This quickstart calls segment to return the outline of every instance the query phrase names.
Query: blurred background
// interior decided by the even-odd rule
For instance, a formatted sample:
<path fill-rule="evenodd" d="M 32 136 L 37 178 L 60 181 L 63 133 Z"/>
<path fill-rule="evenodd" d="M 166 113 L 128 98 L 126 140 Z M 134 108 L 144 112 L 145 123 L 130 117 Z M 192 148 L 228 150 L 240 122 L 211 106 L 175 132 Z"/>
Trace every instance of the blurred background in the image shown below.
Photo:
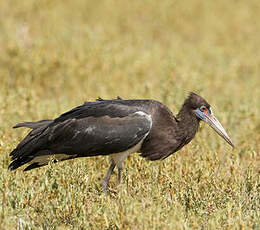
<path fill-rule="evenodd" d="M 175 115 L 189 92 L 193 91 L 203 96 L 212 106 L 215 113 L 237 146 L 235 155 L 231 156 L 229 147 L 212 132 L 203 128 L 191 145 L 194 151 L 198 145 L 210 150 L 216 150 L 223 159 L 237 157 L 239 167 L 246 169 L 253 166 L 255 178 L 259 178 L 260 120 L 259 116 L 260 104 L 260 7 L 259 0 L 220 0 L 216 1 L 196 0 L 164 0 L 160 1 L 142 0 L 121 1 L 115 0 L 63 0 L 10 0 L 0 2 L 0 149 L 5 171 L 9 161 L 7 154 L 28 131 L 14 131 L 10 128 L 18 122 L 48 118 L 53 118 L 87 100 L 95 100 L 98 96 L 107 99 L 119 96 L 125 99 L 132 98 L 151 98 L 166 103 Z M 196 149 L 198 155 L 201 149 Z"/>
<path fill-rule="evenodd" d="M 260 85 L 260 52 L 259 48 L 260 34 L 260 25 L 259 21 L 260 5 L 257 0 L 243 1 L 234 0 L 228 1 L 166 1 L 119 1 L 115 0 L 93 1 L 74 0 L 62 1 L 45 0 L 41 1 L 30 0 L 24 1 L 12 0 L 0 2 L 0 91 L 1 115 L 5 122 L 1 126 L 12 125 L 22 120 L 47 118 L 53 117 L 87 100 L 92 100 L 100 96 L 104 98 L 113 98 L 119 95 L 123 98 L 152 98 L 164 102 L 176 113 L 189 91 L 194 91 L 205 97 L 223 120 L 234 130 L 231 136 L 238 135 L 239 130 L 243 136 L 247 130 L 259 129 Z"/>

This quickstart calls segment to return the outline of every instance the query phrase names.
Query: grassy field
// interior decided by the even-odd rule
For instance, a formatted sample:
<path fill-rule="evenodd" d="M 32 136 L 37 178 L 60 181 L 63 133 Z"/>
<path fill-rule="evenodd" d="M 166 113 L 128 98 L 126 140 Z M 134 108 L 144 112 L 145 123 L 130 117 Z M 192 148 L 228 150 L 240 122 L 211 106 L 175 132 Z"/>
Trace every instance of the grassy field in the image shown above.
<path fill-rule="evenodd" d="M 164 0 L 160 1 L 139 0 L 127 1 L 105 0 L 100 1 L 70 0 L 66 1 L 50 0 L 37 1 L 25 0 L 0 1 L 0 194 L 0 229 L 192 229 L 260 229 L 260 42 L 260 9 L 259 0 L 179 1 Z M 106 98 L 153 98 L 166 104 L 176 114 L 189 91 L 194 91 L 205 97 L 212 106 L 216 115 L 236 144 L 234 151 L 204 123 L 193 141 L 180 151 L 163 161 L 150 162 L 134 154 L 124 164 L 123 184 L 116 186 L 116 175 L 112 175 L 110 195 L 106 196 L 101 193 L 101 181 L 109 165 L 108 159 L 104 157 L 88 158 L 63 162 L 27 172 L 19 170 L 12 172 L 7 170 L 10 159 L 8 154 L 29 131 L 24 129 L 13 130 L 12 126 L 18 122 L 53 118 L 87 100 L 93 100 L 99 96 Z"/>

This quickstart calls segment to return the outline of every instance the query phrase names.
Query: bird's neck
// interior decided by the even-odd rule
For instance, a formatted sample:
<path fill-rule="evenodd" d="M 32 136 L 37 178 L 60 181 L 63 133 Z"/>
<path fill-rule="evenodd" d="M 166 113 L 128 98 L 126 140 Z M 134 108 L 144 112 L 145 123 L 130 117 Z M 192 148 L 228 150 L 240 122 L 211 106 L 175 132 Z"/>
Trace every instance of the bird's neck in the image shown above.
<path fill-rule="evenodd" d="M 199 120 L 193 112 L 189 109 L 187 109 L 184 105 L 179 112 L 177 116 L 178 122 L 178 129 L 182 137 L 183 136 L 189 142 L 195 135 L 198 129 L 200 120 Z"/>

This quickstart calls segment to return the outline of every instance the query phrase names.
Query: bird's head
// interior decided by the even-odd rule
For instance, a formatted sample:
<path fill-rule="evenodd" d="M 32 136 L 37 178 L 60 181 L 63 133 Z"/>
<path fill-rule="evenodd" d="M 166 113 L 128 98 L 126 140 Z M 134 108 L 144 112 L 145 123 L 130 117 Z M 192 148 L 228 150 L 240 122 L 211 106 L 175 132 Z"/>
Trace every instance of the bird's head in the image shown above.
<path fill-rule="evenodd" d="M 192 113 L 194 113 L 198 119 L 203 121 L 210 125 L 225 141 L 233 147 L 234 147 L 234 145 L 232 141 L 221 124 L 218 120 L 214 115 L 210 105 L 207 102 L 207 101 L 200 96 L 194 93 L 190 93 L 189 97 L 186 99 L 185 104 L 191 109 Z"/>

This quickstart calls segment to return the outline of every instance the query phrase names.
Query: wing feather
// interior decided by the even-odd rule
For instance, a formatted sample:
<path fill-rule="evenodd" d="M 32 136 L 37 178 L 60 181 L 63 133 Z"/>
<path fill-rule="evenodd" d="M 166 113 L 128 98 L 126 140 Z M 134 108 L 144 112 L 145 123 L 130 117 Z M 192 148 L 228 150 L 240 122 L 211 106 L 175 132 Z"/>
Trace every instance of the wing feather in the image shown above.
<path fill-rule="evenodd" d="M 87 116 L 94 114 L 90 113 L 84 113 L 84 111 L 79 112 L 77 108 L 75 109 L 57 119 L 46 126 L 37 128 L 31 131 L 12 152 L 11 154 L 13 162 L 10 164 L 9 168 L 13 170 L 27 163 L 32 162 L 35 164 L 27 169 L 38 167 L 41 167 L 32 160 L 36 157 L 40 157 L 41 153 L 56 154 L 67 154 L 68 156 L 79 157 L 85 156 L 106 155 L 124 151 L 130 148 L 147 136 L 151 128 L 152 122 L 151 118 L 143 112 L 141 113 L 133 112 L 129 114 L 123 114 L 119 108 L 119 117 L 106 115 L 100 116 Z M 100 110 L 99 114 L 106 114 L 106 112 Z"/>
<path fill-rule="evenodd" d="M 148 134 L 151 126 L 151 120 L 144 116 L 135 113 L 128 116 L 112 118 L 108 116 L 98 117 L 89 117 L 81 119 L 75 119 L 66 125 L 61 125 L 53 131 L 50 139 L 51 143 L 49 147 L 51 151 L 58 153 L 63 153 L 72 154 L 77 153 L 84 156 L 93 155 L 105 155 L 124 151 L 135 145 Z"/>

